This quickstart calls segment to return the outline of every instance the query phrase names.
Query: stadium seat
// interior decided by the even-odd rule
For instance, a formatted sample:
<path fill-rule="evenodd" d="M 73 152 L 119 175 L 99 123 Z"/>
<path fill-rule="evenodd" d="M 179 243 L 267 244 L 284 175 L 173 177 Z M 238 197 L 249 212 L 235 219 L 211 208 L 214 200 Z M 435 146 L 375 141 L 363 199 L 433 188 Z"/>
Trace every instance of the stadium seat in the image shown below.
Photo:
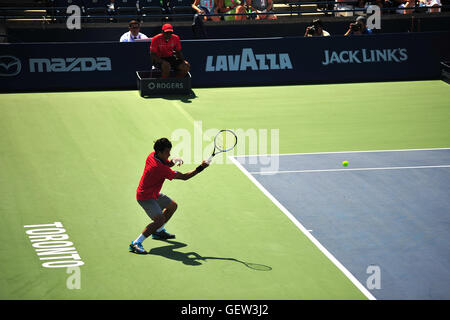
<path fill-rule="evenodd" d="M 176 14 L 190 14 L 194 13 L 194 10 L 192 9 L 192 5 L 194 1 L 195 0 L 170 0 L 170 5 L 173 9 L 173 12 Z"/>
<path fill-rule="evenodd" d="M 86 1 L 80 0 L 51 0 L 51 3 L 52 1 L 54 7 L 67 7 L 71 5 L 77 5 L 81 7 L 84 7 L 84 2 Z"/>
<path fill-rule="evenodd" d="M 108 0 L 84 0 L 85 5 L 86 19 L 82 19 L 85 21 L 90 22 L 99 22 L 103 19 L 98 17 L 108 16 L 107 5 L 111 2 Z M 109 18 L 106 18 L 105 21 L 106 22 L 110 21 Z"/>
<path fill-rule="evenodd" d="M 162 14 L 163 12 L 163 8 L 160 0 L 142 0 L 140 1 L 141 7 L 141 12 L 144 14 Z"/>
<path fill-rule="evenodd" d="M 56 22 L 62 22 L 66 21 L 67 9 L 70 5 L 75 5 L 79 6 L 81 10 L 81 14 L 84 15 L 85 13 L 85 5 L 84 0 L 51 0 L 50 3 L 52 8 L 51 9 L 51 13 L 54 18 Z"/>
<path fill-rule="evenodd" d="M 116 0 L 115 2 L 117 9 L 117 13 L 123 15 L 135 15 L 139 13 L 140 12 L 139 3 L 137 0 Z"/>
<path fill-rule="evenodd" d="M 107 0 L 85 0 L 86 13 L 89 15 L 106 15 L 107 11 L 107 4 L 110 2 Z"/>

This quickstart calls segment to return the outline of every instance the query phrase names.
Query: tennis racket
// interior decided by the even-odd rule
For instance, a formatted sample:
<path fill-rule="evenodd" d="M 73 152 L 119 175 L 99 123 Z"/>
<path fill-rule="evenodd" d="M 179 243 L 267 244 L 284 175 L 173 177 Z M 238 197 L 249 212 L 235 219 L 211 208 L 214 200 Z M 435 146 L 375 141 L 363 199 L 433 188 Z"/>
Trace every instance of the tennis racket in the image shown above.
<path fill-rule="evenodd" d="M 237 143 L 237 137 L 235 133 L 231 130 L 227 129 L 221 129 L 216 135 L 214 139 L 214 150 L 211 156 L 208 158 L 207 163 L 209 164 L 212 160 L 215 155 L 232 150 L 236 145 Z"/>

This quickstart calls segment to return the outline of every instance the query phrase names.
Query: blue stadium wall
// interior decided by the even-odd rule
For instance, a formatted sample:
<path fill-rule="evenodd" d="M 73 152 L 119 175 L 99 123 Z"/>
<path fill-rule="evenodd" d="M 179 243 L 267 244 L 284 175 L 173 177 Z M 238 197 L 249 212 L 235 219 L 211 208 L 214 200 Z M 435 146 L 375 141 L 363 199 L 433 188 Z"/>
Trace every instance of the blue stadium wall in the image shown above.
<path fill-rule="evenodd" d="M 200 87 L 324 83 L 438 79 L 441 74 L 440 62 L 450 60 L 450 32 L 431 32 L 425 33 L 383 34 L 366 36 L 314 38 L 292 37 L 257 39 L 191 40 L 182 41 L 184 55 L 191 64 L 192 87 Z M 92 90 L 133 89 L 137 87 L 136 70 L 150 70 L 151 63 L 149 48 L 150 42 L 128 43 L 106 42 L 90 43 L 42 43 L 0 44 L 0 92 L 64 90 Z"/>

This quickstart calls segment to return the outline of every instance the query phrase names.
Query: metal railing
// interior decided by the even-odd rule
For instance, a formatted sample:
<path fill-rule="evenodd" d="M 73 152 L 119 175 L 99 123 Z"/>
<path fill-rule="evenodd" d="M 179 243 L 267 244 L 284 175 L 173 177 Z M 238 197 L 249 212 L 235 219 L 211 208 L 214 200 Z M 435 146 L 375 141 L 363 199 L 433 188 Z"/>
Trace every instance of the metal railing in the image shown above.
<path fill-rule="evenodd" d="M 311 5 L 322 5 L 355 4 L 355 1 L 346 1 L 342 2 L 330 1 L 311 1 L 309 2 L 298 2 L 286 3 L 291 9 L 287 12 L 279 12 L 273 11 L 261 13 L 252 12 L 238 13 L 229 13 L 209 14 L 204 16 L 211 17 L 229 17 L 244 16 L 248 19 L 254 18 L 258 15 L 283 15 L 298 16 L 316 14 L 329 14 L 349 12 L 358 13 L 365 13 L 368 8 L 360 8 L 336 9 L 302 10 L 295 10 L 296 7 Z M 23 20 L 40 19 L 47 22 L 51 22 L 68 18 L 72 16 L 66 13 L 66 7 L 51 7 L 35 7 L 31 8 L 11 7 L 0 7 L 0 20 Z M 192 18 L 196 15 L 203 16 L 196 13 L 163 13 L 159 14 L 151 13 L 152 14 L 142 13 L 141 9 L 134 14 L 128 15 L 115 13 L 107 14 L 89 14 L 85 8 L 81 8 L 81 18 L 93 21 L 118 18 L 125 19 L 134 19 L 138 18 L 144 20 L 148 18 L 165 18 L 169 17 L 178 18 Z M 431 9 L 449 9 L 450 5 L 431 6 L 416 6 L 410 7 L 386 7 L 380 8 L 380 12 L 394 12 L 401 11 L 414 13 L 415 12 L 425 12 Z M 31 10 L 36 13 L 39 11 L 45 11 L 45 15 L 9 15 L 8 12 L 20 11 Z"/>

